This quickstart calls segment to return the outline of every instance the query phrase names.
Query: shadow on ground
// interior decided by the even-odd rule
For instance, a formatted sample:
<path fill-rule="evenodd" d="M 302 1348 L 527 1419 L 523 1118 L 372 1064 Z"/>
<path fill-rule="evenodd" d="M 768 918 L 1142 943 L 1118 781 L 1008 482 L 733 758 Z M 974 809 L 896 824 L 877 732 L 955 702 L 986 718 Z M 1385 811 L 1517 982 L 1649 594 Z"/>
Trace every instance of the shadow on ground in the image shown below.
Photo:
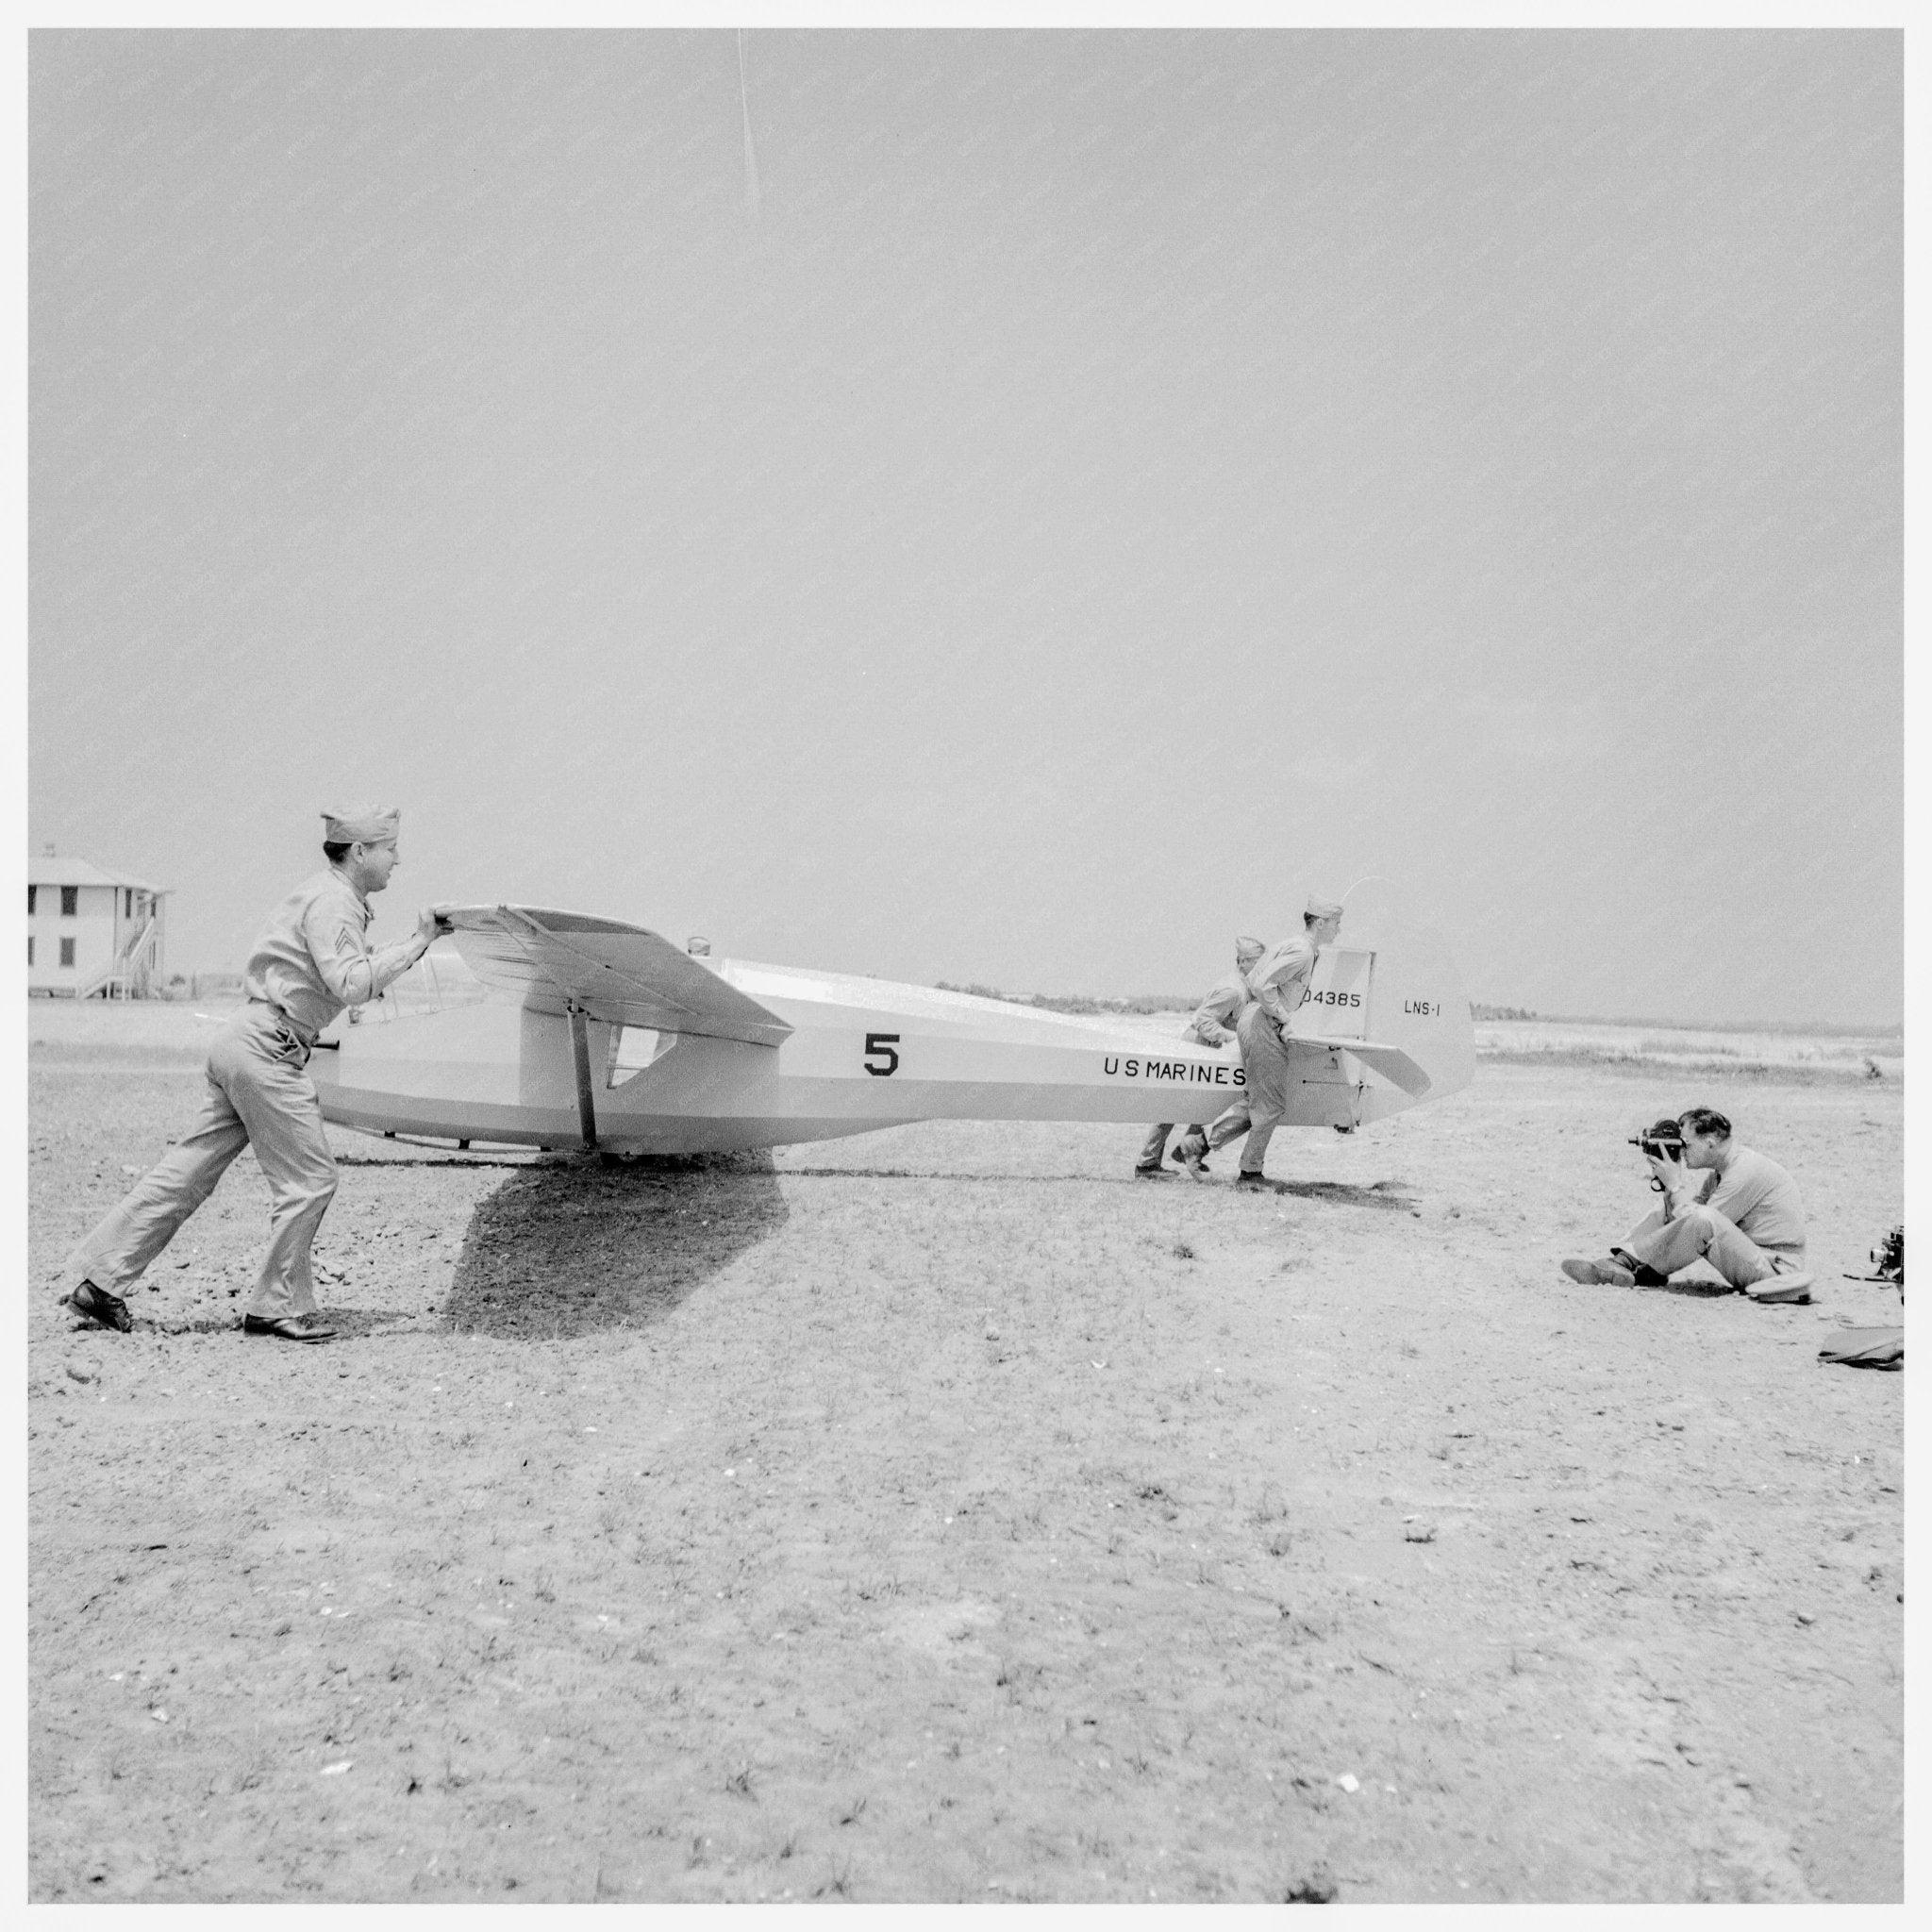
<path fill-rule="evenodd" d="M 1660 1292 L 1697 1298 L 1719 1298 L 1741 1292 L 1714 1273 L 1708 1275 L 1692 1274 L 1674 1276 L 1663 1282 L 1643 1282 L 1635 1284 L 1639 1291 L 1645 1292 Z"/>
<path fill-rule="evenodd" d="M 561 1339 L 652 1324 L 743 1253 L 777 1231 L 788 1215 L 769 1153 L 601 1162 L 583 1160 L 530 1167 L 508 1178 L 476 1208 L 469 1224 L 444 1315 L 453 1330 L 511 1339 Z"/>
<path fill-rule="evenodd" d="M 241 1311 L 219 1315 L 152 1320 L 137 1317 L 135 1330 L 168 1335 L 231 1335 L 249 1343 L 252 1350 L 264 1353 L 295 1345 L 281 1338 L 244 1334 Z M 335 1331 L 335 1340 L 364 1339 L 419 1319 L 407 1311 L 330 1307 L 325 1304 L 318 1307 L 317 1315 Z"/>
<path fill-rule="evenodd" d="M 1340 1204 L 1406 1211 L 1411 1206 L 1405 1182 L 1386 1180 L 1365 1185 L 1314 1181 L 1277 1183 L 1277 1191 L 1297 1197 Z"/>

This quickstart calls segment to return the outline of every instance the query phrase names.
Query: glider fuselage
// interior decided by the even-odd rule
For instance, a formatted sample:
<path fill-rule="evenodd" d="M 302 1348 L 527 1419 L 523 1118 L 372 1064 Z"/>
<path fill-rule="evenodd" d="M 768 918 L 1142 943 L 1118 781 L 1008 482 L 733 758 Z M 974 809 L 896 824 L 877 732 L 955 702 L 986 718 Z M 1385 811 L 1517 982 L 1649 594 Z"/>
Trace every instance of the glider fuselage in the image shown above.
<path fill-rule="evenodd" d="M 533 985 L 521 1000 L 500 993 L 412 1011 L 407 984 L 355 1024 L 338 1021 L 310 1062 L 326 1119 L 367 1131 L 527 1145 L 672 1153 L 748 1149 L 823 1140 L 929 1118 L 1143 1123 L 1209 1121 L 1244 1093 L 1239 1049 L 1199 1045 L 1174 1022 L 1066 1015 L 1013 1003 L 860 976 L 730 961 L 704 962 L 745 1013 L 761 1009 L 775 1041 L 621 1024 Z M 1415 984 L 1399 985 L 1377 955 L 1336 948 L 1324 956 L 1298 1024 L 1320 1035 L 1293 1045 L 1289 1124 L 1354 1127 L 1467 1083 L 1474 1063 L 1467 1004 L 1445 959 Z M 704 1006 L 704 992 L 678 986 L 688 1008 Z"/>

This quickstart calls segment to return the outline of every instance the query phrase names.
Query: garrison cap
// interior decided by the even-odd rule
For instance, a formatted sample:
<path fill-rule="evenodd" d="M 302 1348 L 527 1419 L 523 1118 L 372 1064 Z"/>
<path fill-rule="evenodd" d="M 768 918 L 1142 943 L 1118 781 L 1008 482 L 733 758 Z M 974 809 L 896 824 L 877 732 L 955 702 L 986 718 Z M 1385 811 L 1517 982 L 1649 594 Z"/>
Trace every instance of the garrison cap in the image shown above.
<path fill-rule="evenodd" d="M 342 811 L 325 810 L 325 842 L 348 844 L 357 842 L 376 843 L 396 840 L 399 832 L 400 809 L 395 807 L 361 807 Z"/>
<path fill-rule="evenodd" d="M 1307 900 L 1306 910 L 1307 916 L 1315 919 L 1339 919 L 1342 917 L 1344 908 L 1341 903 L 1311 895 Z"/>

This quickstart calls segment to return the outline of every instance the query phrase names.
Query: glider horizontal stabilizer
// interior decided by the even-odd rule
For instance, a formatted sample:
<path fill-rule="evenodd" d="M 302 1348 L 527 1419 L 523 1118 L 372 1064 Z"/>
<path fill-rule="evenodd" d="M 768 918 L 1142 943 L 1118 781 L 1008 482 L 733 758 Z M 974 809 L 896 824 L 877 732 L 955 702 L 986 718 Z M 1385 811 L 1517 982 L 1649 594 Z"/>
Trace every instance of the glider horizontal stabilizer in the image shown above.
<path fill-rule="evenodd" d="M 487 986 L 524 995 L 525 1004 L 540 1010 L 567 1011 L 574 1008 L 607 1024 L 777 1047 L 793 1030 L 789 1024 L 658 934 L 625 923 L 554 909 L 503 905 L 450 908 L 441 916 L 462 958 Z"/>
<path fill-rule="evenodd" d="M 1434 1084 L 1430 1074 L 1406 1051 L 1393 1045 L 1364 1041 L 1350 1038 L 1329 1038 L 1310 1035 L 1290 1034 L 1290 1046 L 1310 1047 L 1325 1051 L 1345 1051 L 1414 1099 L 1425 1095 Z"/>

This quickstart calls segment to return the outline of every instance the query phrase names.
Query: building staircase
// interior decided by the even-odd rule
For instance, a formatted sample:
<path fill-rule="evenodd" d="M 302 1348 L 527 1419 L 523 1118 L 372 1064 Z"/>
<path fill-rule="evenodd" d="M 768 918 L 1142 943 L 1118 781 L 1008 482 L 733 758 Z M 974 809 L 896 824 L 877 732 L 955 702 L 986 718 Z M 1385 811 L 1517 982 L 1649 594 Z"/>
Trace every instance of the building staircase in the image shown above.
<path fill-rule="evenodd" d="M 145 999 L 158 996 L 159 973 L 159 919 L 152 913 L 139 933 L 130 940 L 108 967 L 77 989 L 76 998 Z"/>

